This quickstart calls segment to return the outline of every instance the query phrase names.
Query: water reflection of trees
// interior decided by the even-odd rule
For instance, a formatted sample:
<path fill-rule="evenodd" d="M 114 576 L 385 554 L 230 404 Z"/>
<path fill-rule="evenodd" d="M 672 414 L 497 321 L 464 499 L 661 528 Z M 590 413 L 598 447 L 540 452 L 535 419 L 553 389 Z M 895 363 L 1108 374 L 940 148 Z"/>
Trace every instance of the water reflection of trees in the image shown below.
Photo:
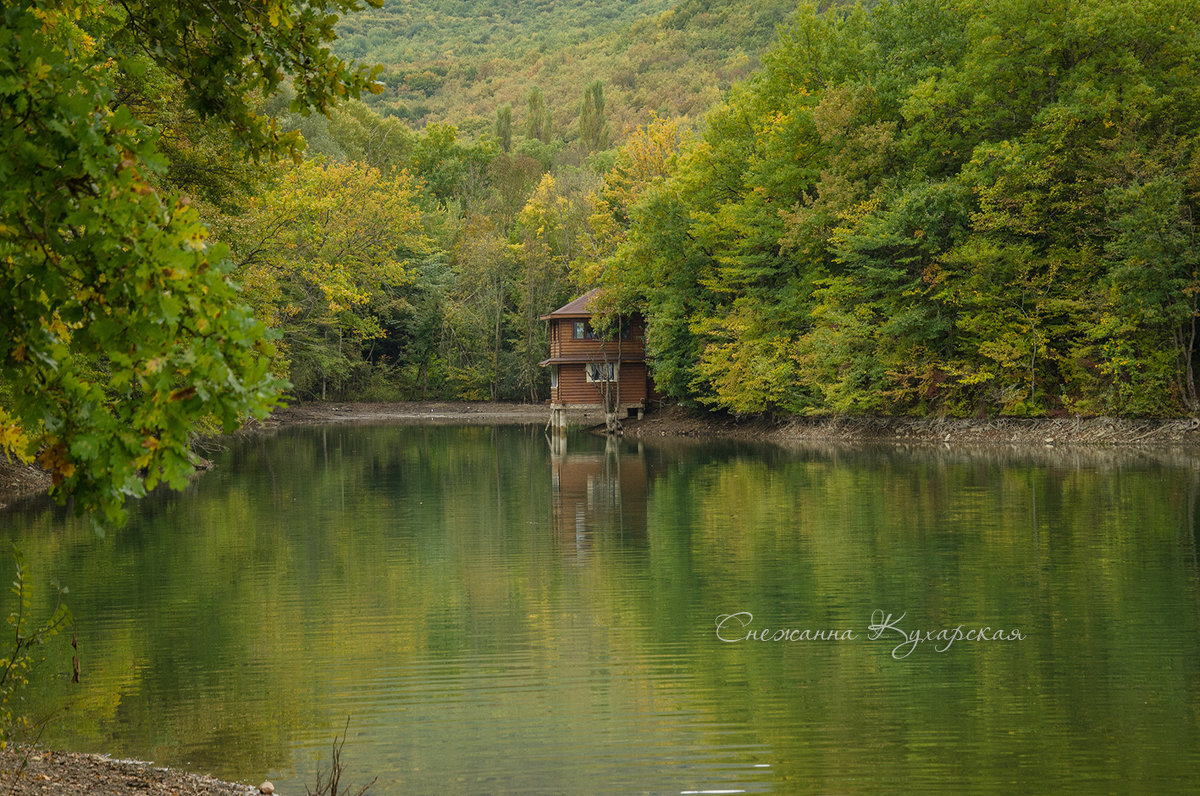
<path fill-rule="evenodd" d="M 65 582 L 81 625 L 86 678 L 108 682 L 109 689 L 85 691 L 70 720 L 86 747 L 121 752 L 129 739 L 164 747 L 155 757 L 236 773 L 287 765 L 298 732 L 312 732 L 321 745 L 345 716 L 337 696 L 395 685 L 382 674 L 441 660 L 482 679 L 488 674 L 472 661 L 531 655 L 530 672 L 619 671 L 629 675 L 602 683 L 566 678 L 560 686 L 579 702 L 616 703 L 657 716 L 697 716 L 716 745 L 735 727 L 737 740 L 771 749 L 777 773 L 843 790 L 837 777 L 872 748 L 879 776 L 904 781 L 934 727 L 961 735 L 933 745 L 982 770 L 1002 769 L 1014 758 L 1055 784 L 1080 751 L 1058 728 L 1072 722 L 1080 738 L 1103 738 L 1105 723 L 1131 727 L 1141 744 L 1094 761 L 1094 773 L 1116 783 L 1134 774 L 1164 793 L 1172 769 L 1144 770 L 1137 748 L 1194 742 L 1200 679 L 1186 663 L 1198 651 L 1196 527 L 1200 472 L 1190 454 L 1167 451 L 803 447 L 572 439 L 569 451 L 549 452 L 541 430 L 409 429 L 310 429 L 245 444 L 182 496 L 162 493 L 137 508 L 133 526 L 103 541 L 59 510 L 32 505 L 0 516 L 5 535 L 19 537 L 33 572 Z M 715 646 L 709 629 L 716 613 L 750 609 L 762 626 L 860 627 L 874 608 L 903 611 L 933 626 L 976 620 L 1009 621 L 1030 632 L 1032 641 L 1015 649 L 972 649 L 895 665 L 873 647 Z M 421 729 L 433 742 L 412 742 L 401 722 L 390 730 L 414 768 L 454 771 L 462 740 L 430 710 Z M 524 719 L 525 696 L 494 690 L 504 714 Z M 589 739 L 561 715 L 564 750 Z M 522 737 L 498 733 L 477 742 L 515 751 Z M 670 743 L 699 743 L 703 736 L 687 726 Z M 937 699 L 925 699 L 922 682 L 940 684 Z M 988 753 L 969 739 L 1000 739 Z"/>

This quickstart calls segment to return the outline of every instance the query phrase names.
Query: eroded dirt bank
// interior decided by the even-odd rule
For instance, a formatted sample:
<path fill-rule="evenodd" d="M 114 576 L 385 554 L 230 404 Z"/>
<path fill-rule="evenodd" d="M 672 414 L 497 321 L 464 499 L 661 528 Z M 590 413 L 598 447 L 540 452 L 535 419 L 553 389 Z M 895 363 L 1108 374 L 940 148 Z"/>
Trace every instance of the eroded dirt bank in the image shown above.
<path fill-rule="evenodd" d="M 503 425 L 547 423 L 550 413 L 549 406 L 542 404 L 471 402 L 435 402 L 363 403 L 346 402 L 342 403 L 311 403 L 297 404 L 277 410 L 259 426 L 264 428 L 339 423 L 378 424 L 383 423 L 453 425 Z M 568 414 L 572 422 L 578 424 L 603 423 L 602 413 L 573 410 Z M 252 431 L 257 424 L 251 424 L 247 429 Z"/>
<path fill-rule="evenodd" d="M 756 439 L 781 443 L 796 442 L 963 445 L 1102 446 L 1195 446 L 1200 450 L 1200 418 L 1160 420 L 1097 418 L 1026 419 L 1002 418 L 979 420 L 940 418 L 849 417 L 839 418 L 779 418 L 753 417 L 741 418 L 671 407 L 647 414 L 644 420 L 626 420 L 623 433 L 637 437 L 670 436 Z"/>
<path fill-rule="evenodd" d="M 17 464 L 10 462 L 0 452 L 0 510 L 21 497 L 46 492 L 50 487 L 51 479 L 49 474 L 32 465 Z"/>

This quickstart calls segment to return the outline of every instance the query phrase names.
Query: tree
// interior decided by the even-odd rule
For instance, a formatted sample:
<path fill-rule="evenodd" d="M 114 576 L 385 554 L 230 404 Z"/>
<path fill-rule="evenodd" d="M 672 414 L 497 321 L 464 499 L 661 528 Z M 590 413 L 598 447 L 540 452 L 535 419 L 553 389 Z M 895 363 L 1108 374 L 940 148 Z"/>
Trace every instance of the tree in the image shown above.
<path fill-rule="evenodd" d="M 287 362 L 281 373 L 289 376 L 299 395 L 327 397 L 330 387 L 338 393 L 363 358 L 363 347 L 385 336 L 379 310 L 414 280 L 415 260 L 427 251 L 412 178 L 405 172 L 386 178 L 377 170 L 359 163 L 333 164 L 305 161 L 282 177 L 274 187 L 257 200 L 242 222 L 234 250 L 238 263 L 237 277 L 245 286 L 256 315 L 281 331 L 280 352 Z"/>
<path fill-rule="evenodd" d="M 627 238 L 631 210 L 650 187 L 661 184 L 675 171 L 681 136 L 678 122 L 654 117 L 650 123 L 634 131 L 616 153 L 613 167 L 605 174 L 602 188 L 587 195 L 591 209 L 584 253 L 573 265 L 573 279 L 584 288 L 603 282 L 606 288 L 602 295 L 606 305 L 601 311 L 630 313 L 639 307 L 653 283 L 643 281 L 648 276 L 612 255 Z"/>
<path fill-rule="evenodd" d="M 523 400 L 536 401 L 542 393 L 547 371 L 538 365 L 549 345 L 549 328 L 539 317 L 568 300 L 567 274 L 572 252 L 571 204 L 551 175 L 545 174 L 518 216 L 515 232 L 520 237 L 519 264 L 513 287 L 513 311 L 510 316 L 517 378 Z"/>
<path fill-rule="evenodd" d="M 589 84 L 585 89 L 580 118 L 580 135 L 585 151 L 594 152 L 607 149 L 609 142 L 609 125 L 605 113 L 605 103 L 603 85 L 603 81 L 597 80 Z"/>
<path fill-rule="evenodd" d="M 509 310 L 510 277 L 515 270 L 514 250 L 490 219 L 473 215 L 467 219 L 464 232 L 454 253 L 454 263 L 457 279 L 446 313 L 445 334 L 449 376 L 461 397 L 470 400 L 499 399 L 505 392 L 506 381 L 512 380 L 505 348 L 505 317 Z"/>
<path fill-rule="evenodd" d="M 523 154 L 509 155 L 501 154 L 490 163 L 488 172 L 489 180 L 494 189 L 494 196 L 489 208 L 489 214 L 498 218 L 503 227 L 507 228 L 523 206 L 529 195 L 539 182 L 543 174 L 542 165 L 535 160 Z"/>
<path fill-rule="evenodd" d="M 612 174 L 596 203 L 596 239 L 616 242 L 615 251 L 590 269 L 616 303 L 641 302 L 658 385 L 671 395 L 736 411 L 857 412 L 1041 415 L 1066 411 L 1155 415 L 1195 412 L 1200 400 L 1195 371 L 1200 347 L 1200 256 L 1193 223 L 1200 209 L 1200 84 L 1191 78 L 1200 49 L 1200 8 L 1188 0 L 1043 2 L 1016 0 L 882 0 L 849 8 L 802 5 L 759 71 L 709 114 L 701 137 L 683 149 L 664 175 L 624 199 Z"/>
<path fill-rule="evenodd" d="M 510 152 L 512 144 L 512 107 L 510 103 L 506 103 L 497 109 L 496 130 L 496 135 L 501 147 L 503 153 L 507 154 Z"/>
<path fill-rule="evenodd" d="M 407 166 L 412 157 L 417 135 L 406 125 L 394 117 L 380 117 L 361 101 L 351 101 L 335 109 L 328 118 L 329 136 L 338 144 L 348 160 L 359 162 L 378 169 L 386 175 L 397 172 Z M 310 157 L 321 153 L 314 151 L 311 141 L 306 152 Z M 314 117 L 320 121 L 326 121 L 325 117 Z"/>
<path fill-rule="evenodd" d="M 323 45 L 333 37 L 334 11 L 356 9 L 356 0 L 308 0 L 251 4 L 230 0 L 180 0 L 172 3 L 15 0 L 4 7 L 0 32 L 0 124 L 7 138 L 0 159 L 0 262 L 0 445 L 8 454 L 36 459 L 53 474 L 53 493 L 114 523 L 123 519 L 123 501 L 162 482 L 181 487 L 192 470 L 186 443 L 196 421 L 212 417 L 231 431 L 248 415 L 263 416 L 276 401 L 281 384 L 269 372 L 271 345 L 229 278 L 225 247 L 211 243 L 188 201 L 155 186 L 164 169 L 154 131 L 121 101 L 114 89 L 122 75 L 137 75 L 149 63 L 187 79 L 178 84 L 184 106 L 198 116 L 227 126 L 237 146 L 252 156 L 297 155 L 300 140 L 253 110 L 254 98 L 274 92 L 290 74 L 295 108 L 329 109 L 336 100 L 372 87 L 370 72 L 337 60 Z"/>
<path fill-rule="evenodd" d="M 1163 412 L 1162 399 L 1171 395 L 1193 413 L 1200 409 L 1200 384 L 1197 379 L 1195 359 L 1200 329 L 1200 254 L 1195 223 L 1182 181 L 1175 175 L 1157 177 L 1145 183 L 1113 188 L 1109 193 L 1110 218 L 1114 233 L 1106 250 L 1112 264 L 1108 276 L 1106 323 L 1099 324 L 1092 335 L 1102 348 L 1101 371 L 1108 386 L 1107 401 L 1125 413 L 1154 414 Z M 1200 159 L 1193 159 L 1188 176 L 1194 182 L 1200 175 Z"/>
<path fill-rule="evenodd" d="M 421 136 L 417 137 L 412 149 L 410 168 L 414 175 L 424 180 L 427 193 L 434 202 L 444 207 L 457 199 L 465 209 L 475 201 L 486 187 L 489 164 L 497 154 L 495 143 L 487 139 L 474 143 L 465 143 L 458 138 L 458 128 L 452 125 L 429 124 Z"/>
<path fill-rule="evenodd" d="M 546 107 L 543 93 L 539 87 L 535 86 L 530 91 L 527 102 L 526 139 L 541 141 L 544 144 L 549 144 L 551 140 L 551 127 L 552 123 L 550 113 Z"/>

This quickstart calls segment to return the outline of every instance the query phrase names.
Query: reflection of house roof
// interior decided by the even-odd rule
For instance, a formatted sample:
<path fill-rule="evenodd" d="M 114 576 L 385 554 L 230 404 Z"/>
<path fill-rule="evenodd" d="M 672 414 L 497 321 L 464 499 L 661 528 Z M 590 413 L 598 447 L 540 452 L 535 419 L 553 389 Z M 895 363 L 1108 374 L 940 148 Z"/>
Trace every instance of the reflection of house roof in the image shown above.
<path fill-rule="evenodd" d="M 540 320 L 548 320 L 554 318 L 590 318 L 593 314 L 586 309 L 586 304 L 600 292 L 601 288 L 595 288 L 556 310 L 546 315 L 540 317 Z"/>

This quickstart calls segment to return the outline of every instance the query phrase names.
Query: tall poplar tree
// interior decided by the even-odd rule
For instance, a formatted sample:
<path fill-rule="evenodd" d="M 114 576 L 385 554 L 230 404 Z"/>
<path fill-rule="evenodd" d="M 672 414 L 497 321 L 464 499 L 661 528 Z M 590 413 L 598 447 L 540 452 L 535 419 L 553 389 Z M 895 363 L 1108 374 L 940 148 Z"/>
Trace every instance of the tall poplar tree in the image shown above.
<path fill-rule="evenodd" d="M 595 80 L 585 88 L 580 117 L 580 138 L 586 150 L 592 152 L 608 149 L 609 139 L 609 126 L 605 113 L 605 103 L 603 85 L 602 80 Z"/>
<path fill-rule="evenodd" d="M 512 140 L 512 108 L 511 104 L 507 103 L 497 109 L 496 130 L 496 135 L 501 147 L 502 151 L 507 154 L 511 150 Z"/>
<path fill-rule="evenodd" d="M 546 107 L 543 92 L 536 86 L 531 89 L 527 102 L 526 137 L 530 139 L 535 139 L 548 144 L 551 139 L 551 117 Z"/>

